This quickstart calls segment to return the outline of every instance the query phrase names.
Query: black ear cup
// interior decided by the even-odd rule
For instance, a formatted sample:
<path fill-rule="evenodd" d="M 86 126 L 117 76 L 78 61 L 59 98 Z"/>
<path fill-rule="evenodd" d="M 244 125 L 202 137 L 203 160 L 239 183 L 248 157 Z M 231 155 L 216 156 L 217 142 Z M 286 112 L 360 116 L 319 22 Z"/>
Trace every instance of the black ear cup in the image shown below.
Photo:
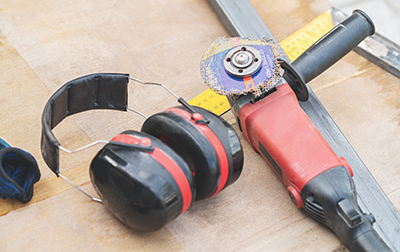
<path fill-rule="evenodd" d="M 196 184 L 196 200 L 204 199 L 209 197 L 220 191 L 227 186 L 237 180 L 241 172 L 243 164 L 243 154 L 240 142 L 236 133 L 233 129 L 226 121 L 212 113 L 197 107 L 193 107 L 198 113 L 192 114 L 182 107 L 175 107 L 156 114 L 148 118 L 143 125 L 141 131 L 148 133 L 162 140 L 183 158 L 188 164 L 194 173 Z M 205 123 L 206 119 L 210 122 Z"/>
<path fill-rule="evenodd" d="M 225 188 L 235 182 L 239 177 L 242 171 L 244 159 L 243 151 L 240 140 L 236 132 L 229 123 L 219 116 L 209 111 L 199 107 L 194 107 L 195 110 L 210 121 L 207 125 L 214 133 L 223 146 L 226 154 L 228 158 L 229 166 L 229 175 L 226 183 L 224 187 Z"/>
<path fill-rule="evenodd" d="M 239 139 L 235 131 L 226 121 L 212 113 L 200 108 L 194 108 L 196 113 L 191 113 L 183 107 L 175 107 L 156 114 L 147 119 L 142 127 L 142 132 L 126 131 L 115 137 L 97 153 L 90 166 L 90 174 L 92 183 L 104 204 L 118 219 L 126 225 L 136 230 L 143 231 L 153 231 L 161 228 L 188 209 L 193 200 L 205 199 L 212 196 L 237 180 L 241 172 L 243 164 L 243 153 Z"/>
<path fill-rule="evenodd" d="M 196 194 L 196 189 L 191 171 L 183 159 L 158 139 L 148 134 L 132 131 L 126 131 L 115 137 L 97 153 L 90 166 L 90 172 L 92 183 L 104 204 L 121 222 L 136 230 L 143 231 L 151 231 L 159 229 L 188 209 Z M 152 152 L 140 147 L 153 147 Z M 127 144 L 122 146 L 113 142 Z"/>

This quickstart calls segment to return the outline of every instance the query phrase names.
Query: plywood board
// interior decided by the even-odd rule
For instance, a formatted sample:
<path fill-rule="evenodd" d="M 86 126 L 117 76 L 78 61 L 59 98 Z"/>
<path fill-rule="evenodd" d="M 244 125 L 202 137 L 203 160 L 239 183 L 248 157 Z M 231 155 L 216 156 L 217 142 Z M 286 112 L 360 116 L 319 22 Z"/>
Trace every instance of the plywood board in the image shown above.
<path fill-rule="evenodd" d="M 80 76 L 97 72 L 121 72 L 146 81 L 161 82 L 188 101 L 207 88 L 200 76 L 199 63 L 204 50 L 217 38 L 228 35 L 207 2 L 199 0 L 145 1 L 83 1 L 47 0 L 36 2 L 22 0 L 0 2 L 0 116 L 0 138 L 33 154 L 37 160 L 43 177 L 35 186 L 35 194 L 30 203 L 24 205 L 12 200 L 0 200 L 0 249 L 6 251 L 80 251 L 124 251 L 128 250 L 143 251 L 303 251 L 331 251 L 342 247 L 340 242 L 329 230 L 320 225 L 294 206 L 280 182 L 258 154 L 241 138 L 245 154 L 244 170 L 238 181 L 211 199 L 194 203 L 188 211 L 159 231 L 151 233 L 135 232 L 122 225 L 100 204 L 91 201 L 59 179 L 47 168 L 40 154 L 40 118 L 45 103 L 52 93 L 65 82 Z M 400 208 L 398 160 L 396 154 L 399 147 L 399 80 L 377 68 L 354 53 L 352 53 L 326 73 L 313 81 L 310 85 L 397 208 Z M 55 129 L 56 136 L 64 147 L 74 149 L 96 140 L 110 138 L 126 129 L 139 130 L 144 119 L 133 113 L 94 111 L 69 118 Z M 328 1 L 306 1 L 292 0 L 281 4 L 250 1 L 280 41 L 329 8 Z M 158 87 L 145 87 L 130 82 L 129 87 L 129 106 L 148 115 L 177 104 L 173 97 Z M 90 194 L 95 195 L 88 174 L 89 161 L 100 147 L 96 147 L 77 154 L 61 156 L 61 172 Z M 223 117 L 239 131 L 232 114 L 228 112 Z"/>

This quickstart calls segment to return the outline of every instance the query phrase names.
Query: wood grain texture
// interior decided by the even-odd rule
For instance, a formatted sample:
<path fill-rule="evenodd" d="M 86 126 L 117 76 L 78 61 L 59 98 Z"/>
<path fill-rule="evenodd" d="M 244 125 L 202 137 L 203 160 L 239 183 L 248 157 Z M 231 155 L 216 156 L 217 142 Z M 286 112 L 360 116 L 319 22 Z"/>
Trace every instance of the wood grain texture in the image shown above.
<path fill-rule="evenodd" d="M 0 2 L 0 138 L 33 154 L 39 163 L 43 178 L 35 185 L 35 193 L 31 202 L 25 205 L 12 200 L 0 200 L 0 251 L 196 251 L 339 251 L 342 247 L 337 238 L 327 229 L 314 221 L 294 206 L 281 183 L 257 153 L 241 138 L 245 154 L 244 170 L 238 181 L 211 199 L 195 202 L 187 212 L 158 232 L 140 233 L 127 229 L 100 204 L 92 202 L 58 178 L 47 168 L 40 154 L 40 119 L 43 107 L 51 93 L 67 81 L 86 74 L 98 72 L 121 72 L 146 81 L 162 82 L 179 95 L 189 100 L 204 90 L 206 86 L 200 76 L 199 63 L 204 50 L 217 38 L 228 35 L 208 4 L 204 0 L 138 1 L 45 0 L 38 2 L 21 0 Z M 399 163 L 396 152 L 399 148 L 399 80 L 352 53 L 310 84 L 314 91 L 395 205 L 400 210 L 400 182 Z M 96 140 L 110 138 L 126 129 L 139 130 L 144 120 L 134 113 L 92 111 L 66 119 L 54 131 L 63 146 L 74 149 Z M 278 40 L 282 40 L 330 7 L 327 1 L 303 1 L 297 0 L 270 2 L 252 0 L 251 2 Z M 177 104 L 174 98 L 158 87 L 145 87 L 131 82 L 129 86 L 129 106 L 148 115 Z M 73 155 L 61 154 L 61 171 L 76 184 L 95 196 L 88 174 L 88 167 L 99 146 Z M 239 131 L 232 115 L 229 111 L 224 117 Z"/>

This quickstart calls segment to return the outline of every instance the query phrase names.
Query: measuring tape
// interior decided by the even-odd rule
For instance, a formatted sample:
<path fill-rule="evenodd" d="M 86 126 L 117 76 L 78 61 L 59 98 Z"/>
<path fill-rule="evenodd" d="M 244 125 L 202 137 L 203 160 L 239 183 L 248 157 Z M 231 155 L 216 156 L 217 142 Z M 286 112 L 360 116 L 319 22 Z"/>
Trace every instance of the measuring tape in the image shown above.
<path fill-rule="evenodd" d="M 198 95 L 188 102 L 191 105 L 200 107 L 208 110 L 214 113 L 214 114 L 221 115 L 226 112 L 230 109 L 230 105 L 228 100 L 226 96 L 218 94 L 211 89 L 209 88 L 203 92 Z"/>
<path fill-rule="evenodd" d="M 328 10 L 294 33 L 285 39 L 280 42 L 280 45 L 291 61 L 293 61 L 305 51 L 320 38 L 324 35 L 334 27 L 331 12 L 332 11 Z"/>
<path fill-rule="evenodd" d="M 287 55 L 290 60 L 293 61 L 305 51 L 320 38 L 334 27 L 331 12 L 332 11 L 328 10 L 294 33 L 279 43 L 281 47 Z M 221 115 L 230 109 L 230 105 L 226 96 L 220 95 L 209 89 L 207 89 L 189 101 L 190 105 L 201 107 L 210 111 L 218 115 Z"/>

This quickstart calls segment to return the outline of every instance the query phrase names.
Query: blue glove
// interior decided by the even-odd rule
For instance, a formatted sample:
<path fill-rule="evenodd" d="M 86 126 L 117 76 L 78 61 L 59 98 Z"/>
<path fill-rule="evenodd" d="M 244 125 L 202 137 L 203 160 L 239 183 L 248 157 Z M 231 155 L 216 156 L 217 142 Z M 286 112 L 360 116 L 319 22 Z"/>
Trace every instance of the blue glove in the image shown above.
<path fill-rule="evenodd" d="M 26 203 L 30 201 L 33 195 L 33 184 L 37 182 L 40 178 L 40 172 L 35 158 L 27 152 L 17 148 L 14 148 L 7 144 L 4 140 L 0 139 L 0 195 L 2 199 L 14 198 L 24 203 Z"/>

